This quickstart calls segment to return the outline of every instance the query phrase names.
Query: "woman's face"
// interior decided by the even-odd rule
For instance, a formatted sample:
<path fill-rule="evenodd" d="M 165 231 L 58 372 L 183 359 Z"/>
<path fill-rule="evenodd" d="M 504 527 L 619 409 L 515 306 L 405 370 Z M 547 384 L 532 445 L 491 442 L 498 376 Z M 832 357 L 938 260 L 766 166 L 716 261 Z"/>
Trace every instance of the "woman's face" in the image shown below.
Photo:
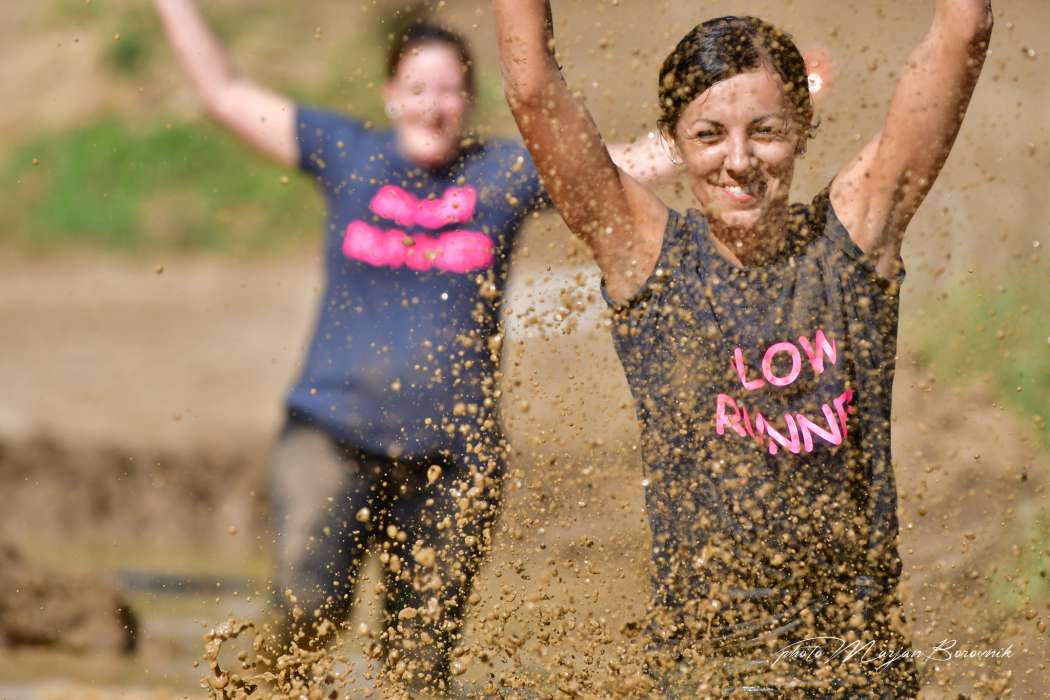
<path fill-rule="evenodd" d="M 463 67 L 458 53 L 450 47 L 437 42 L 413 47 L 402 57 L 395 74 L 385 85 L 384 96 L 402 154 L 415 163 L 428 167 L 440 166 L 454 158 L 459 149 L 471 103 Z"/>
<path fill-rule="evenodd" d="M 715 84 L 694 100 L 683 110 L 675 127 L 674 141 L 688 170 L 692 190 L 710 220 L 730 228 L 750 230 L 769 220 L 767 216 L 783 207 L 787 202 L 801 135 L 784 100 L 783 89 L 778 78 L 768 70 L 761 69 L 737 75 Z"/>

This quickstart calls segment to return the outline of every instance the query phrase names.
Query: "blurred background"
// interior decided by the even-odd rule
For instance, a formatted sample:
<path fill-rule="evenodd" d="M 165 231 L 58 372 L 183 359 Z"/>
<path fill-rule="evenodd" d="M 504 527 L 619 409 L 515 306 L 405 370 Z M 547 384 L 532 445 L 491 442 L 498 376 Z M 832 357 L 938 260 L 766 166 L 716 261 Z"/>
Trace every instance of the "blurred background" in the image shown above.
<path fill-rule="evenodd" d="M 322 203 L 306 178 L 270 166 L 203 119 L 187 82 L 174 64 L 150 3 L 139 0 L 42 0 L 0 3 L 0 41 L 6 48 L 0 79 L 0 589 L 0 698 L 199 697 L 201 634 L 230 616 L 258 617 L 268 596 L 263 463 L 309 330 L 319 286 Z M 997 0 L 993 48 L 961 135 L 940 180 L 909 230 L 895 399 L 895 448 L 905 569 L 902 595 L 917 650 L 954 638 L 960 648 L 1013 648 L 1010 658 L 927 664 L 926 698 L 1042 697 L 1050 684 L 1046 624 L 1050 616 L 1050 431 L 1050 129 L 1050 4 L 1043 0 Z M 504 411 L 515 451 L 506 509 L 469 618 L 466 643 L 491 659 L 467 669 L 466 684 L 496 676 L 568 674 L 548 692 L 605 697 L 619 648 L 648 598 L 647 549 L 636 426 L 625 381 L 612 349 L 593 263 L 553 214 L 529 225 L 519 250 L 506 316 Z M 788 29 L 802 48 L 826 50 L 834 69 L 819 133 L 796 178 L 795 199 L 810 199 L 879 126 L 898 72 L 929 24 L 933 3 L 869 0 L 558 1 L 554 3 L 560 48 L 570 82 L 582 91 L 609 141 L 642 135 L 654 128 L 656 72 L 665 54 L 695 23 L 720 14 L 757 14 Z M 241 68 L 255 79 L 295 98 L 383 122 L 379 92 L 394 0 L 204 0 L 201 7 Z M 480 133 L 515 134 L 499 83 L 491 8 L 482 0 L 442 0 L 436 16 L 464 32 L 475 45 L 481 89 L 476 121 Z M 559 632 L 542 645 L 529 632 L 542 623 Z M 688 205 L 688 193 L 672 186 L 665 194 L 675 205 Z"/>

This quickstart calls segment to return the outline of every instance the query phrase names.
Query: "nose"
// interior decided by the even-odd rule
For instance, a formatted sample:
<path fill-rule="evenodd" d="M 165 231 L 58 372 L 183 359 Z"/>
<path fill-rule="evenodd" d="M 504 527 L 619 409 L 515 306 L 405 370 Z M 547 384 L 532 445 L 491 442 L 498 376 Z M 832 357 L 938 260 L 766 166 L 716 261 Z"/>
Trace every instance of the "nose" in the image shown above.
<path fill-rule="evenodd" d="M 438 101 L 432 89 L 424 89 L 417 95 L 418 103 L 424 113 L 429 113 L 437 109 Z"/>
<path fill-rule="evenodd" d="M 752 169 L 753 152 L 750 139 L 745 135 L 736 135 L 731 137 L 727 140 L 728 148 L 729 149 L 725 159 L 725 167 L 728 172 L 734 176 L 745 174 Z"/>
<path fill-rule="evenodd" d="M 424 112 L 427 118 L 435 121 L 440 119 L 444 116 L 446 100 L 443 94 L 439 91 L 427 91 L 424 101 Z"/>

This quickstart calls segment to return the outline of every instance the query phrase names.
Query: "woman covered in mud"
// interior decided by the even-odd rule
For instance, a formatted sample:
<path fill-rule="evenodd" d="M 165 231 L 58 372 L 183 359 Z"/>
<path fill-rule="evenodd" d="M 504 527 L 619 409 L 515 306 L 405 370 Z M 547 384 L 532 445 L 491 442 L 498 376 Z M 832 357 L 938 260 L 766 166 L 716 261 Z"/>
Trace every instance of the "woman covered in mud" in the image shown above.
<path fill-rule="evenodd" d="M 898 293 L 904 274 L 900 253 L 904 231 L 938 175 L 959 130 L 984 59 L 992 25 L 990 0 L 935 0 L 933 24 L 903 70 L 882 129 L 808 205 L 788 203 L 794 168 L 816 126 L 803 56 L 786 33 L 754 17 L 721 17 L 700 24 L 683 38 L 665 61 L 659 75 L 660 132 L 673 158 L 684 163 L 699 209 L 676 212 L 612 161 L 586 108 L 566 84 L 554 56 L 550 4 L 545 0 L 495 0 L 507 100 L 555 205 L 570 228 L 590 245 L 603 276 L 603 292 L 614 313 L 614 339 L 642 424 L 647 509 L 653 538 L 654 586 L 650 672 L 670 695 L 712 696 L 736 692 L 795 697 L 912 697 L 917 691 L 916 669 L 910 659 L 882 665 L 908 651 L 899 616 L 896 490 L 890 452 L 890 413 L 898 321 Z"/>
<path fill-rule="evenodd" d="M 314 332 L 302 371 L 287 399 L 287 420 L 273 451 L 271 499 L 276 540 L 274 588 L 283 619 L 284 640 L 304 649 L 315 647 L 349 617 L 361 564 L 369 548 L 379 549 L 385 575 L 386 622 L 373 650 L 385 655 L 392 675 L 409 686 L 436 688 L 448 685 L 450 652 L 459 633 L 464 606 L 499 509 L 506 449 L 496 410 L 495 373 L 500 353 L 500 308 L 513 241 L 528 214 L 547 201 L 531 158 L 519 142 L 472 139 L 467 128 L 475 94 L 474 71 L 468 44 L 458 35 L 434 24 L 415 20 L 395 36 L 382 93 L 391 129 L 372 128 L 354 117 L 299 105 L 241 76 L 190 0 L 154 0 L 173 48 L 210 116 L 254 148 L 282 165 L 297 167 L 317 180 L 327 200 L 328 222 L 324 245 L 326 279 Z M 632 164 L 639 178 L 669 176 L 675 168 L 661 153 L 623 148 L 617 157 Z"/>

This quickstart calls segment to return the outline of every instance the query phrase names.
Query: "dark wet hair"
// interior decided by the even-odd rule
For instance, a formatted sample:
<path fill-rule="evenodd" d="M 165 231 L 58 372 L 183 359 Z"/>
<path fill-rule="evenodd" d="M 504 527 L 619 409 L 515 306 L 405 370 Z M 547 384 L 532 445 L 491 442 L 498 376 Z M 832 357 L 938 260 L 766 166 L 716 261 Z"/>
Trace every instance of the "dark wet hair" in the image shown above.
<path fill-rule="evenodd" d="M 392 79 L 396 74 L 401 61 L 411 51 L 422 46 L 435 44 L 447 46 L 456 52 L 464 70 L 464 79 L 469 96 L 475 96 L 476 90 L 472 53 L 466 39 L 459 34 L 436 24 L 423 20 L 415 20 L 403 27 L 396 33 L 387 58 L 387 76 Z"/>
<path fill-rule="evenodd" d="M 815 125 L 807 71 L 803 57 L 789 35 L 770 24 L 754 17 L 725 16 L 709 20 L 697 26 L 682 39 L 665 61 L 660 71 L 659 96 L 661 113 L 660 124 L 672 132 L 685 107 L 714 84 L 761 67 L 768 67 L 778 75 L 784 87 L 786 99 L 792 107 L 806 137 L 811 135 Z"/>

